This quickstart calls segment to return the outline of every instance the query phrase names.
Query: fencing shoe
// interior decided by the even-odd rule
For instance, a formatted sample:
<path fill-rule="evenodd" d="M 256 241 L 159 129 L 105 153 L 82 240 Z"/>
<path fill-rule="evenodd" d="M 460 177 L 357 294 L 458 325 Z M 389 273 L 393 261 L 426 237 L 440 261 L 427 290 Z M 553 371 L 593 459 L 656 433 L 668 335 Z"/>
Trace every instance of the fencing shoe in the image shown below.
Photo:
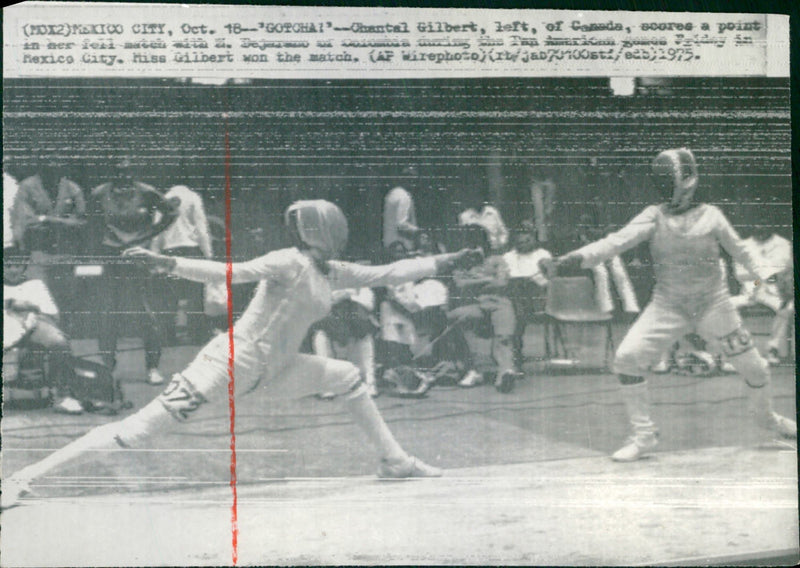
<path fill-rule="evenodd" d="M 792 439 L 797 439 L 797 429 L 796 422 L 775 412 L 772 405 L 772 392 L 771 385 L 768 383 L 759 388 L 750 388 L 748 395 L 748 410 L 758 427 L 762 429 L 774 432 L 785 438 Z"/>
<path fill-rule="evenodd" d="M 784 438 L 791 439 L 797 439 L 797 427 L 796 422 L 773 411 L 756 419 L 758 426 L 764 429 L 772 431 Z"/>
<path fill-rule="evenodd" d="M 647 432 L 633 435 L 627 441 L 625 445 L 612 455 L 613 460 L 619 462 L 630 462 L 638 460 L 647 455 L 658 443 L 658 435 L 654 432 Z"/>
<path fill-rule="evenodd" d="M 0 496 L 0 510 L 6 510 L 20 504 L 21 498 L 32 493 L 28 480 L 12 477 L 3 480 L 1 489 L 2 494 Z"/>
<path fill-rule="evenodd" d="M 412 478 L 441 477 L 444 472 L 440 469 L 426 464 L 417 458 L 412 456 L 408 456 L 399 461 L 382 459 L 378 472 L 378 478 L 393 478 L 397 479 L 404 478 Z"/>

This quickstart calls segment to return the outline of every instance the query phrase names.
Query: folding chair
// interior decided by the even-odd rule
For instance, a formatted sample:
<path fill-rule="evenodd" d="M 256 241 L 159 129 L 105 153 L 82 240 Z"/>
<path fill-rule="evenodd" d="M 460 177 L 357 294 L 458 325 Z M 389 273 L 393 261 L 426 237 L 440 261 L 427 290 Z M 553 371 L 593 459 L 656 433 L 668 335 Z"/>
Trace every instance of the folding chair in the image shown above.
<path fill-rule="evenodd" d="M 610 357 L 614 354 L 614 346 L 611 325 L 612 313 L 599 311 L 596 303 L 594 282 L 587 276 L 571 276 L 569 277 L 553 277 L 548 286 L 545 310 L 545 349 L 548 360 L 561 357 L 569 357 L 561 326 L 565 323 L 575 324 L 600 325 L 606 329 L 604 368 L 608 369 Z"/>

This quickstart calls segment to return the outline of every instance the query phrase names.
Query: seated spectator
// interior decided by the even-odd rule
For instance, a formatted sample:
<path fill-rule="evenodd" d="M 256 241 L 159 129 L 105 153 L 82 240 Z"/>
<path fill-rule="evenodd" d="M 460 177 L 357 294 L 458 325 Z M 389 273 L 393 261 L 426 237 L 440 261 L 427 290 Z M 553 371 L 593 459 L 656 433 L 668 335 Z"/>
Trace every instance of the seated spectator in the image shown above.
<path fill-rule="evenodd" d="M 467 344 L 460 329 L 447 328 L 448 291 L 446 286 L 436 279 L 428 279 L 388 288 L 385 300 L 380 303 L 380 320 L 384 367 L 388 369 L 404 367 L 411 367 L 421 374 L 428 386 L 449 381 L 461 383 L 468 379 L 462 386 L 473 386 L 479 382 L 479 376 L 472 366 L 472 358 Z M 390 248 L 396 260 L 407 256 L 401 243 L 397 242 Z"/>
<path fill-rule="evenodd" d="M 514 248 L 502 256 L 508 268 L 509 278 L 507 293 L 513 304 L 516 316 L 516 322 L 514 334 L 514 346 L 515 356 L 518 366 L 522 361 L 522 337 L 526 323 L 538 314 L 543 312 L 545 301 L 545 291 L 548 281 L 545 266 L 547 262 L 552 260 L 552 254 L 543 248 L 537 248 L 536 231 L 533 221 L 523 221 L 518 229 L 514 234 Z"/>
<path fill-rule="evenodd" d="M 468 246 L 480 246 L 487 255 L 483 264 L 468 271 L 457 271 L 452 275 L 456 291 L 454 299 L 460 304 L 448 313 L 448 318 L 451 323 L 472 329 L 477 335 L 488 334 L 492 340 L 492 355 L 497 368 L 495 386 L 501 392 L 511 392 L 516 379 L 520 377 L 513 351 L 513 335 L 517 324 L 513 306 L 506 293 L 509 275 L 508 268 L 502 256 L 489 254 L 490 248 L 488 232 L 482 227 L 475 225 L 465 226 L 465 236 Z"/>
<path fill-rule="evenodd" d="M 449 293 L 447 288 L 441 281 L 434 279 L 426 279 L 416 283 L 413 292 L 414 297 L 413 305 L 416 309 L 412 314 L 412 320 L 414 324 L 418 341 L 412 348 L 415 366 L 432 374 L 436 384 L 456 384 L 461 387 L 469 388 L 483 382 L 483 376 L 475 370 L 471 351 L 460 326 L 448 325 L 448 315 Z"/>
<path fill-rule="evenodd" d="M 734 273 L 740 284 L 740 293 L 732 297 L 732 301 L 737 308 L 756 305 L 763 305 L 775 312 L 770 337 L 767 346 L 767 361 L 773 365 L 778 364 L 782 356 L 786 356 L 788 348 L 787 343 L 788 322 L 793 318 L 794 303 L 783 301 L 777 283 L 763 282 L 739 263 L 734 263 Z M 744 240 L 745 245 L 755 257 L 761 259 L 762 264 L 769 267 L 773 273 L 783 272 L 792 266 L 793 258 L 792 245 L 790 241 L 772 232 L 768 226 L 762 226 L 755 229 L 752 236 Z"/>
<path fill-rule="evenodd" d="M 45 283 L 37 279 L 27 279 L 25 274 L 29 259 L 28 255 L 15 248 L 4 249 L 3 261 L 4 297 L 4 319 L 17 320 L 26 331 L 25 335 L 17 347 L 41 354 L 47 362 L 48 376 L 56 390 L 58 398 L 54 406 L 55 412 L 71 414 L 80 414 L 84 411 L 81 403 L 72 395 L 71 388 L 73 373 L 71 362 L 71 354 L 68 339 L 58 326 L 59 311 Z"/>
<path fill-rule="evenodd" d="M 418 191 L 419 179 L 419 172 L 415 166 L 408 166 L 402 169 L 400 176 L 402 185 L 397 185 L 387 193 L 384 199 L 383 222 L 382 231 L 384 248 L 388 250 L 395 242 L 399 242 L 409 251 L 414 243 L 413 239 L 419 229 L 416 221 L 414 194 Z"/>
<path fill-rule="evenodd" d="M 338 290 L 333 293 L 334 304 L 329 315 L 314 325 L 310 331 L 312 350 L 314 354 L 329 358 L 345 360 L 353 363 L 360 371 L 370 393 L 374 398 L 378 394 L 375 377 L 374 335 L 379 327 L 373 315 L 375 300 L 373 292 L 369 288 Z"/>

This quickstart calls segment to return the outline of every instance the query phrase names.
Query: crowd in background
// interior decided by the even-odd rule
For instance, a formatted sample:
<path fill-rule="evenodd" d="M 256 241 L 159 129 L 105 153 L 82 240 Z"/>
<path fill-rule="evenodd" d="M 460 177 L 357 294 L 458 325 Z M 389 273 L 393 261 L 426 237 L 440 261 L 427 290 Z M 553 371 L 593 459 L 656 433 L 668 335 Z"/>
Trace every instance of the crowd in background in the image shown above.
<path fill-rule="evenodd" d="M 381 392 L 408 397 L 423 396 L 436 383 L 470 387 L 491 381 L 499 392 L 508 393 L 523 375 L 523 340 L 527 324 L 538 321 L 544 311 L 553 257 L 600 237 L 608 231 L 591 199 L 576 223 L 567 227 L 556 222 L 560 201 L 554 177 L 538 171 L 522 189 L 521 209 L 508 224 L 487 190 L 470 183 L 460 194 L 458 215 L 424 226 L 417 219 L 421 173 L 412 165 L 398 170 L 398 183 L 383 196 L 380 250 L 368 262 L 431 255 L 468 246 L 481 248 L 486 256 L 482 265 L 444 279 L 431 278 L 390 288 L 349 290 L 337 295 L 332 313 L 310 331 L 306 348 L 320 355 L 350 360 L 360 368 L 373 396 Z M 131 246 L 146 246 L 172 256 L 213 258 L 214 250 L 202 194 L 182 184 L 162 191 L 138 180 L 128 159 L 119 161 L 109 179 L 87 192 L 66 176 L 61 162 L 43 157 L 34 175 L 18 180 L 4 171 L 4 314 L 19 323 L 20 332 L 4 340 L 4 362 L 13 336 L 14 347 L 44 354 L 56 397 L 55 410 L 76 415 L 90 408 L 70 387 L 68 322 L 60 321 L 59 305 L 74 305 L 79 295 L 92 294 L 99 353 L 105 366 L 114 373 L 119 336 L 137 334 L 143 340 L 146 383 L 158 385 L 165 381 L 159 370 L 162 346 L 173 343 L 200 345 L 221 326 L 227 311 L 226 290 L 144 272 L 124 260 L 120 253 Z M 647 262 L 639 253 L 627 258 L 616 257 L 585 272 L 594 284 L 596 309 L 631 320 L 646 298 L 638 297 L 627 268 Z M 774 314 L 768 357 L 773 364 L 788 356 L 786 339 L 794 308 L 775 285 L 753 287 L 755 277 L 739 266 L 723 266 L 738 283 L 737 307 L 764 305 Z M 791 242 L 769 231 L 755 230 L 747 243 L 774 264 L 791 265 Z M 676 366 L 681 346 L 676 346 L 662 361 L 667 370 Z M 82 285 L 80 270 L 93 277 L 91 286 Z M 702 345 L 691 344 L 690 351 L 703 353 Z M 76 257 L 90 253 L 95 262 Z"/>

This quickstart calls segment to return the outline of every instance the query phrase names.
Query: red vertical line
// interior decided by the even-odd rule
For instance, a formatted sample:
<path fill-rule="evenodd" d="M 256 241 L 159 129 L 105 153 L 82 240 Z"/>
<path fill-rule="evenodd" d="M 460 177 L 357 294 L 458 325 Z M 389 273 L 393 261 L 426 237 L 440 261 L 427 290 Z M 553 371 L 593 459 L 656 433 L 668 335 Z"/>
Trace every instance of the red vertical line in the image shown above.
<path fill-rule="evenodd" d="M 230 484 L 232 492 L 231 520 L 232 542 L 232 564 L 236 566 L 238 559 L 238 506 L 236 454 L 235 417 L 235 390 L 233 316 L 232 279 L 231 187 L 230 164 L 230 147 L 228 123 L 226 116 L 225 127 L 225 194 L 225 239 L 228 334 L 229 346 L 228 373 L 229 377 L 228 388 L 231 457 L 230 462 Z"/>

